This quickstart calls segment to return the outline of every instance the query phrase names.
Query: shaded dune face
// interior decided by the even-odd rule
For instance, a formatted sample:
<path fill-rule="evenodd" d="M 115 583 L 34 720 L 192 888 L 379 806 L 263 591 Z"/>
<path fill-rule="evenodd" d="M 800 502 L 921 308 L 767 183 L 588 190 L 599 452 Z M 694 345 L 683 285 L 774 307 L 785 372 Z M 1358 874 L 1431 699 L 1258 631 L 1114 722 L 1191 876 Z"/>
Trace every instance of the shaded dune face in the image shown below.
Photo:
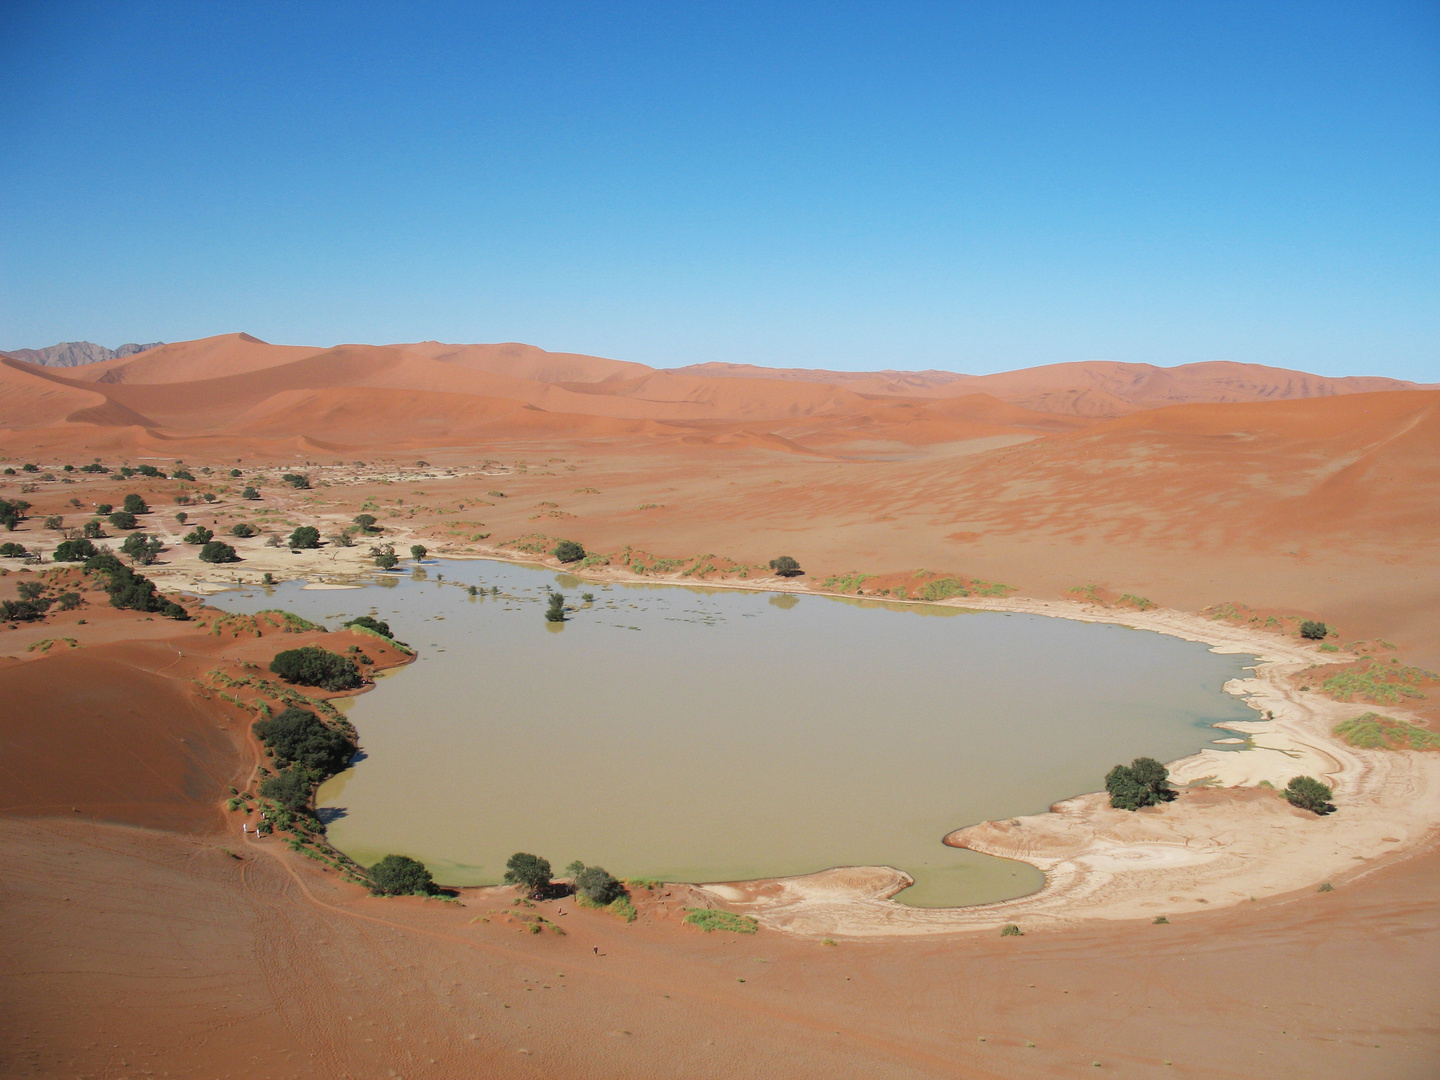
<path fill-rule="evenodd" d="M 126 643 L 56 653 L 37 660 L 0 666 L 7 717 L 0 729 L 0 813 L 25 816 L 81 815 L 85 818 L 185 832 L 202 832 L 216 823 L 216 806 L 241 764 L 238 744 L 183 684 L 154 672 L 177 656 L 173 647 L 152 643 Z"/>
<path fill-rule="evenodd" d="M 827 372 L 713 364 L 670 370 L 579 354 L 552 353 L 524 344 L 456 345 L 434 342 L 378 346 L 348 344 L 327 348 L 271 345 L 244 333 L 163 345 L 148 352 L 60 372 L 5 358 L 0 369 L 0 428 L 16 432 L 61 429 L 71 444 L 90 446 L 128 434 L 133 444 L 201 438 L 308 440 L 313 447 L 362 449 L 380 425 L 393 448 L 467 445 L 475 441 L 564 436 L 761 447 L 793 453 L 844 453 L 847 448 L 920 448 L 1001 436 L 1047 436 L 1083 428 L 1103 420 L 1168 406 L 1312 400 L 1359 393 L 1414 390 L 1414 385 L 1380 378 L 1333 379 L 1262 366 L 1218 362 L 1169 368 L 1098 361 L 1062 364 L 978 377 L 942 372 Z"/>

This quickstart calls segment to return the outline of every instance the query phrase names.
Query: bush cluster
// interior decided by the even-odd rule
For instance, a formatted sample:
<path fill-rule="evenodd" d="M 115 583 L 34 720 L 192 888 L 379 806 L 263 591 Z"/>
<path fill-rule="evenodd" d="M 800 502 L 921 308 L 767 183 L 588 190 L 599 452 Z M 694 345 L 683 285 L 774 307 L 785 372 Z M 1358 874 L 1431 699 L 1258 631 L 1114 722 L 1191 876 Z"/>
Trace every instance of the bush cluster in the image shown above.
<path fill-rule="evenodd" d="M 180 605 L 166 600 L 159 595 L 154 583 L 124 564 L 111 551 L 100 551 L 86 560 L 83 566 L 87 573 L 99 573 L 107 579 L 105 587 L 112 605 L 116 608 L 158 613 L 179 620 L 189 619 L 188 612 Z"/>
<path fill-rule="evenodd" d="M 306 646 L 280 652 L 273 658 L 269 667 L 270 671 L 288 682 L 335 691 L 355 688 L 363 685 L 363 679 L 354 661 L 316 646 Z"/>
<path fill-rule="evenodd" d="M 1134 811 L 1142 807 L 1156 804 L 1174 799 L 1175 793 L 1168 784 L 1168 770 L 1160 762 L 1148 757 L 1136 757 L 1130 766 L 1116 765 L 1105 777 L 1106 789 L 1110 794 L 1112 807 Z"/>
<path fill-rule="evenodd" d="M 625 886 L 616 878 L 601 867 L 595 866 L 588 866 L 577 860 L 567 867 L 566 872 L 572 879 L 575 893 L 592 903 L 601 906 L 608 905 L 626 894 Z"/>
<path fill-rule="evenodd" d="M 355 751 L 355 745 L 344 733 L 328 726 L 313 711 L 292 707 L 271 718 L 255 721 L 251 730 L 282 764 L 292 764 L 326 775 L 331 775 L 344 769 Z"/>

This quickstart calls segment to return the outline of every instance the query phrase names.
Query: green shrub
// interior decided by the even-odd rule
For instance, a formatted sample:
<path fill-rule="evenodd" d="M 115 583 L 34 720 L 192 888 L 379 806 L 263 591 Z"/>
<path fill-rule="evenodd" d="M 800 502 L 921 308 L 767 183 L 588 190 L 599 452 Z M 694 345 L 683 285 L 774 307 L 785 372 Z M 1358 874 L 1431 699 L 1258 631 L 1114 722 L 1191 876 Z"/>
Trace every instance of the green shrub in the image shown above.
<path fill-rule="evenodd" d="M 601 867 L 595 866 L 586 866 L 577 863 L 567 868 L 572 874 L 576 894 L 584 897 L 593 903 L 602 906 L 608 905 L 626 894 L 621 882 Z"/>
<path fill-rule="evenodd" d="M 431 873 L 422 863 L 406 856 L 390 854 L 371 867 L 368 872 L 371 883 L 371 892 L 376 895 L 428 895 L 434 892 L 434 885 Z"/>
<path fill-rule="evenodd" d="M 1323 640 L 1329 634 L 1329 629 L 1325 623 L 1311 620 L 1304 620 L 1300 623 L 1299 632 L 1301 637 L 1308 640 Z"/>
<path fill-rule="evenodd" d="M 317 528 L 309 526 L 300 526 L 293 531 L 288 541 L 288 546 L 293 549 L 314 549 L 320 547 L 320 534 Z"/>
<path fill-rule="evenodd" d="M 1015 924 L 1008 924 L 1001 929 L 1001 936 L 1023 936 L 1021 929 Z"/>
<path fill-rule="evenodd" d="M 222 541 L 216 540 L 210 540 L 204 544 L 199 553 L 199 560 L 209 563 L 226 563 L 239 561 L 239 557 L 234 547 Z"/>
<path fill-rule="evenodd" d="M 1440 750 L 1440 734 L 1420 726 L 1403 722 L 1372 712 L 1367 712 L 1358 717 L 1336 724 L 1333 730 L 1334 734 L 1353 746 L 1366 749 L 1385 749 Z"/>
<path fill-rule="evenodd" d="M 1161 803 L 1176 797 L 1168 782 L 1168 770 L 1160 762 L 1148 757 L 1137 757 L 1130 766 L 1117 765 L 1106 775 L 1105 782 L 1112 807 L 1134 811 L 1142 807 Z"/>
<path fill-rule="evenodd" d="M 292 767 L 284 769 L 262 780 L 259 786 L 259 791 L 262 796 L 272 799 L 291 811 L 303 810 L 309 805 L 314 784 L 310 774 L 304 770 Z"/>
<path fill-rule="evenodd" d="M 369 615 L 361 615 L 342 624 L 347 627 L 361 627 L 375 632 L 388 639 L 393 639 L 393 635 L 387 622 L 376 619 Z"/>
<path fill-rule="evenodd" d="M 304 474 L 289 473 L 282 475 L 282 481 L 293 488 L 298 489 L 309 489 L 311 485 L 308 476 Z"/>
<path fill-rule="evenodd" d="M 1291 779 L 1285 788 L 1284 795 L 1292 805 L 1322 815 L 1332 812 L 1335 808 L 1330 801 L 1333 793 L 1330 787 L 1309 776 L 1298 776 Z"/>
<path fill-rule="evenodd" d="M 243 489 L 241 496 L 242 499 L 251 501 L 258 500 L 262 497 L 259 492 L 254 486 L 248 486 Z"/>
<path fill-rule="evenodd" d="M 376 531 L 377 517 L 367 513 L 363 513 L 352 518 L 353 523 L 361 528 L 361 530 L 367 532 Z"/>
<path fill-rule="evenodd" d="M 336 691 L 360 687 L 364 682 L 355 661 L 315 646 L 306 646 L 280 652 L 270 661 L 269 670 L 288 682 Z"/>
<path fill-rule="evenodd" d="M 245 522 L 241 522 L 234 525 L 230 530 L 232 535 L 238 538 L 250 538 L 258 535 L 258 529 L 253 525 Z"/>
<path fill-rule="evenodd" d="M 718 909 L 692 908 L 687 910 L 684 922 L 698 927 L 708 933 L 719 930 L 745 934 L 754 934 L 758 929 L 759 924 L 754 918 Z"/>
<path fill-rule="evenodd" d="M 0 621 L 11 622 L 32 621 L 42 618 L 51 604 L 51 600 L 41 599 L 24 599 L 16 601 L 5 600 L 0 602 Z"/>
<path fill-rule="evenodd" d="M 549 597 L 548 608 L 545 614 L 546 621 L 554 623 L 566 621 L 565 608 L 564 610 L 565 596 L 560 593 L 551 593 Z"/>
<path fill-rule="evenodd" d="M 326 725 L 313 711 L 292 707 L 271 718 L 255 721 L 251 730 L 274 755 L 278 763 L 292 763 L 325 775 L 337 773 L 346 767 L 356 748 L 348 735 Z"/>
<path fill-rule="evenodd" d="M 770 561 L 769 567 L 777 576 L 786 577 L 793 577 L 802 575 L 803 571 L 798 563 L 792 556 L 782 555 Z"/>
<path fill-rule="evenodd" d="M 582 545 L 577 542 L 569 540 L 560 540 L 551 552 L 561 563 L 569 563 L 583 560 L 587 555 Z"/>

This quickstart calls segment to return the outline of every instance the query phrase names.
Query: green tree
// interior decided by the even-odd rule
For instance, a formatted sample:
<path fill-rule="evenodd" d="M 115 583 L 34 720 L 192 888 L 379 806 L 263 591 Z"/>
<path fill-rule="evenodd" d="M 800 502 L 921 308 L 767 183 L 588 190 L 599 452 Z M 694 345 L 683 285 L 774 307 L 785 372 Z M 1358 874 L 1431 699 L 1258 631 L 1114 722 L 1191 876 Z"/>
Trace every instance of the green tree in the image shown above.
<path fill-rule="evenodd" d="M 271 718 L 257 721 L 252 725 L 252 731 L 268 749 L 274 752 L 277 763 L 295 764 L 326 776 L 339 772 L 347 766 L 356 749 L 354 743 L 344 733 L 325 724 L 313 711 L 292 707 Z"/>
<path fill-rule="evenodd" d="M 1308 620 L 1303 620 L 1300 625 L 1299 632 L 1301 637 L 1308 640 L 1324 640 L 1329 632 L 1328 626 L 1323 622 Z"/>
<path fill-rule="evenodd" d="M 1134 811 L 1144 806 L 1154 805 L 1174 798 L 1175 794 L 1168 782 L 1168 771 L 1163 764 L 1150 757 L 1136 757 L 1130 766 L 1116 765 L 1105 777 L 1106 789 L 1110 794 L 1112 807 Z"/>
<path fill-rule="evenodd" d="M 144 500 L 140 495 L 131 493 L 125 496 L 123 502 L 123 509 L 132 514 L 145 514 L 150 512 L 148 506 Z"/>
<path fill-rule="evenodd" d="M 566 621 L 565 608 L 565 596 L 560 593 L 551 593 L 549 597 L 549 605 L 545 615 L 546 621 L 554 623 Z"/>
<path fill-rule="evenodd" d="M 252 524 L 245 522 L 240 522 L 231 527 L 230 531 L 233 536 L 240 538 L 251 538 L 258 534 L 258 529 Z"/>
<path fill-rule="evenodd" d="M 84 523 L 81 532 L 82 537 L 88 539 L 96 539 L 104 537 L 101 521 L 93 519 Z"/>
<path fill-rule="evenodd" d="M 134 562 L 140 565 L 151 565 L 156 561 L 164 546 L 161 540 L 157 537 L 150 536 L 142 532 L 136 532 L 127 536 L 121 547 L 121 551 Z"/>
<path fill-rule="evenodd" d="M 570 540 L 560 540 L 551 553 L 562 563 L 570 563 L 584 559 L 586 555 L 585 549 L 580 543 Z"/>
<path fill-rule="evenodd" d="M 1285 797 L 1294 806 L 1322 815 L 1332 812 L 1335 808 L 1331 802 L 1333 792 L 1330 787 L 1309 776 L 1296 776 L 1289 781 L 1284 792 Z"/>
<path fill-rule="evenodd" d="M 296 489 L 309 489 L 311 485 L 308 476 L 304 474 L 288 473 L 282 476 L 283 482 Z"/>
<path fill-rule="evenodd" d="M 264 779 L 259 786 L 260 794 L 276 801 L 289 810 L 296 811 L 306 809 L 310 803 L 313 787 L 313 782 L 309 774 L 303 770 L 291 767 L 282 770 Z"/>
<path fill-rule="evenodd" d="M 268 669 L 288 682 L 336 691 L 355 688 L 363 685 L 363 679 L 354 661 L 316 646 L 305 646 L 300 648 L 283 651 L 272 659 Z"/>
<path fill-rule="evenodd" d="M 23 557 L 29 554 L 27 549 L 23 545 L 12 542 L 0 543 L 0 557 Z"/>
<path fill-rule="evenodd" d="M 786 577 L 801 576 L 803 571 L 795 559 L 787 555 L 783 555 L 773 560 L 769 564 L 770 569 L 775 572 L 777 576 Z"/>
<path fill-rule="evenodd" d="M 394 552 L 393 544 L 384 544 L 370 548 L 376 567 L 387 570 L 394 568 L 400 561 Z"/>
<path fill-rule="evenodd" d="M 57 562 L 82 562 L 92 558 L 98 554 L 98 550 L 89 539 L 82 538 L 62 541 L 57 547 L 53 555 L 53 560 Z"/>
<path fill-rule="evenodd" d="M 509 884 L 516 885 L 532 895 L 540 894 L 550 883 L 552 875 L 551 865 L 548 860 L 531 854 L 520 852 L 512 855 L 507 861 L 504 881 Z"/>
<path fill-rule="evenodd" d="M 210 542 L 214 537 L 214 532 L 210 529 L 202 525 L 198 525 L 182 539 L 184 543 L 194 545 L 204 545 Z"/>
<path fill-rule="evenodd" d="M 367 532 L 376 531 L 377 519 L 375 516 L 367 513 L 363 513 L 356 516 L 352 519 L 354 524 L 358 525 L 363 531 Z"/>
<path fill-rule="evenodd" d="M 227 563 L 239 561 L 239 557 L 234 547 L 222 541 L 210 540 L 203 545 L 199 553 L 200 560 L 209 563 Z"/>
<path fill-rule="evenodd" d="M 259 492 L 254 486 L 248 486 L 243 489 L 241 499 L 253 501 L 262 498 Z"/>
<path fill-rule="evenodd" d="M 112 527 L 121 530 L 130 530 L 138 528 L 138 522 L 136 516 L 131 512 L 126 510 L 114 511 L 108 516 L 108 520 Z"/>
<path fill-rule="evenodd" d="M 410 551 L 413 560 L 417 562 L 422 561 L 428 553 L 428 549 L 424 546 L 419 544 L 411 545 Z"/>
<path fill-rule="evenodd" d="M 62 515 L 50 515 L 45 518 L 44 527 L 51 530 L 61 530 L 64 526 L 64 520 Z"/>
<path fill-rule="evenodd" d="M 427 895 L 435 891 L 431 873 L 422 863 L 406 856 L 389 854 L 368 870 L 373 894 L 378 895 Z"/>
<path fill-rule="evenodd" d="M 103 502 L 96 504 L 96 513 L 100 516 L 105 516 L 111 513 L 114 508 L 112 504 Z"/>
<path fill-rule="evenodd" d="M 320 547 L 320 534 L 317 528 L 309 526 L 300 526 L 293 531 L 287 544 L 293 549 L 313 549 Z"/>
<path fill-rule="evenodd" d="M 31 504 L 26 500 L 22 499 L 10 500 L 0 499 L 0 524 L 4 525 L 7 530 L 13 531 L 26 516 Z"/>
<path fill-rule="evenodd" d="M 625 888 L 621 882 L 601 867 L 595 866 L 585 866 L 576 862 L 567 870 L 575 871 L 572 875 L 575 892 L 595 904 L 603 906 L 609 904 L 619 897 L 625 894 Z M 578 864 L 579 870 L 574 870 Z"/>

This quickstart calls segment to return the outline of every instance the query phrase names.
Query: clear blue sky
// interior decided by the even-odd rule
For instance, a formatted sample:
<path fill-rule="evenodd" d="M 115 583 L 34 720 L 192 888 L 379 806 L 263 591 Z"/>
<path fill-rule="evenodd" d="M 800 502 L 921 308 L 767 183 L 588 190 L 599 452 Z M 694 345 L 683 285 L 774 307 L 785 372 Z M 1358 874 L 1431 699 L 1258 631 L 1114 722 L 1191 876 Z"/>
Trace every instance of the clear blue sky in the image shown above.
<path fill-rule="evenodd" d="M 1440 381 L 1440 5 L 1430 0 L 1182 2 L 787 3 L 79 3 L 10 1 L 0 6 L 0 349 L 69 341 L 176 340 L 239 330 L 286 343 L 514 340 L 668 366 L 711 360 L 841 368 L 930 367 L 976 372 L 1094 358 L 1174 364 L 1215 358 Z"/>

